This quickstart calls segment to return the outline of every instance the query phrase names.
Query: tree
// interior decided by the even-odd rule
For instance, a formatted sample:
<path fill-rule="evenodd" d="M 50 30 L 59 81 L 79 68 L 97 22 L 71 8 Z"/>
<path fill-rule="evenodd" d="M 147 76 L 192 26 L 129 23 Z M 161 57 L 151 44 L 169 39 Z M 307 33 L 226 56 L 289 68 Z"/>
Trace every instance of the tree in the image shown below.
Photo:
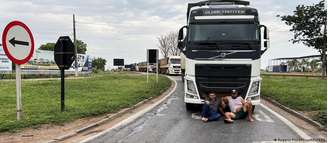
<path fill-rule="evenodd" d="M 167 58 L 169 55 L 170 48 L 169 47 L 168 41 L 166 36 L 162 35 L 159 37 L 158 36 L 158 40 L 159 44 L 158 47 L 160 50 L 164 58 Z"/>
<path fill-rule="evenodd" d="M 169 56 L 178 56 L 180 55 L 180 51 L 177 47 L 178 41 L 177 42 L 178 33 L 174 32 L 171 32 L 165 35 L 162 35 L 159 37 L 158 38 L 159 45 L 158 46 L 161 52 L 164 57 L 165 58 Z"/>
<path fill-rule="evenodd" d="M 167 35 L 168 39 L 168 43 L 170 48 L 169 47 L 170 51 L 170 55 L 175 56 L 179 56 L 180 54 L 180 49 L 177 48 L 178 42 L 178 33 L 174 32 L 172 32 Z"/>
<path fill-rule="evenodd" d="M 42 44 L 39 48 L 39 50 L 45 50 L 50 51 L 54 51 L 55 43 L 45 43 L 47 44 Z"/>
<path fill-rule="evenodd" d="M 105 71 L 105 66 L 107 61 L 105 59 L 98 57 L 100 58 L 96 58 L 92 60 L 92 67 L 96 70 L 100 70 Z"/>
<path fill-rule="evenodd" d="M 326 71 L 327 65 L 327 57 L 326 53 L 327 49 L 327 31 L 326 33 L 327 27 L 326 28 L 327 20 L 327 16 L 325 7 L 324 0 L 322 0 L 317 4 L 309 6 L 299 5 L 297 6 L 295 11 L 294 11 L 293 15 L 289 15 L 283 16 L 278 15 L 285 24 L 292 26 L 290 30 L 290 31 L 294 32 L 294 37 L 290 40 L 294 43 L 302 43 L 305 45 L 309 47 L 313 47 L 314 49 L 318 50 L 321 56 L 322 66 L 322 75 L 323 77 L 327 75 Z"/>
<path fill-rule="evenodd" d="M 310 63 L 308 59 L 302 59 L 300 64 L 302 68 L 302 72 L 308 72 L 309 71 Z"/>
<path fill-rule="evenodd" d="M 87 50 L 87 44 L 80 40 L 76 40 L 77 52 L 77 53 L 81 54 L 85 54 Z M 39 48 L 39 50 L 43 50 L 54 51 L 55 45 L 55 43 L 45 43 L 47 44 L 42 44 Z"/>
<path fill-rule="evenodd" d="M 320 60 L 314 59 L 310 61 L 310 67 L 312 72 L 318 71 L 318 68 Z"/>

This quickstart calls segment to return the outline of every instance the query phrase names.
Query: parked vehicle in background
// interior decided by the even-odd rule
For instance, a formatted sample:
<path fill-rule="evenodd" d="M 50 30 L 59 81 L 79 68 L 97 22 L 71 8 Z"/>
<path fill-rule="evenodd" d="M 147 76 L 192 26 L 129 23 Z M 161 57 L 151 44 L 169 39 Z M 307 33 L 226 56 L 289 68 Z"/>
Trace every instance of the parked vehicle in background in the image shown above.
<path fill-rule="evenodd" d="M 168 56 L 170 57 L 160 59 L 159 62 L 159 73 L 163 74 L 174 75 L 180 75 L 181 73 L 181 57 L 179 56 Z"/>
<path fill-rule="evenodd" d="M 203 104 L 205 97 L 208 92 L 214 92 L 220 96 L 229 95 L 233 89 L 236 89 L 244 99 L 251 100 L 254 106 L 260 104 L 260 84 L 261 86 L 260 69 L 261 55 L 267 50 L 269 43 L 268 31 L 266 26 L 260 24 L 257 10 L 253 8 L 249 7 L 249 2 L 240 0 L 210 0 L 193 3 L 189 3 L 187 11 L 187 25 L 183 27 L 179 30 L 178 43 L 178 48 L 182 51 L 183 69 L 185 95 L 184 100 L 188 110 L 192 104 Z"/>

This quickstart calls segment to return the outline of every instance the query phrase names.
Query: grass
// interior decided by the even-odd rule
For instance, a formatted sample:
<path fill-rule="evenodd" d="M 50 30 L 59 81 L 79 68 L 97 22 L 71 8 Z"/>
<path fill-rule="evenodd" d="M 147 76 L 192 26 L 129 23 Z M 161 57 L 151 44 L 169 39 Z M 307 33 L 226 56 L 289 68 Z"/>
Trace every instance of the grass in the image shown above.
<path fill-rule="evenodd" d="M 324 115 L 327 111 L 326 107 L 327 91 L 327 81 L 319 78 L 294 77 L 267 76 L 262 76 L 263 80 L 261 88 L 261 95 L 268 97 L 277 101 L 282 104 L 291 108 L 295 110 L 304 112 L 317 111 Z M 325 122 L 320 123 L 326 124 L 326 119 Z M 317 120 L 317 118 L 313 118 Z"/>
<path fill-rule="evenodd" d="M 41 124 L 49 124 L 47 123 L 59 124 L 83 117 L 99 115 L 106 113 L 116 112 L 123 108 L 131 106 L 147 98 L 158 95 L 168 89 L 171 84 L 170 80 L 166 77 L 162 76 L 159 77 L 159 83 L 155 84 L 154 76 L 150 78 L 150 83 L 147 84 L 145 75 L 122 73 L 124 74 L 111 74 L 105 73 L 93 75 L 90 78 L 66 80 L 65 84 L 66 96 L 66 112 L 60 112 L 60 80 L 32 81 L 23 80 L 22 87 L 23 120 L 19 121 L 16 121 L 16 104 L 15 81 L 0 81 L 0 132 L 9 131 L 15 131 L 22 128 L 31 127 L 37 127 Z"/>

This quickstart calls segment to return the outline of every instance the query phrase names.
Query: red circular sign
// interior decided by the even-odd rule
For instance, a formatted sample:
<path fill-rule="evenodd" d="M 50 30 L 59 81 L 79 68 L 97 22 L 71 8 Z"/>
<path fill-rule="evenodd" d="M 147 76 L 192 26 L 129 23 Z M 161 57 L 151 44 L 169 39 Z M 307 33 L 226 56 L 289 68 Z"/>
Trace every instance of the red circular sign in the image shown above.
<path fill-rule="evenodd" d="M 9 59 L 16 64 L 20 64 L 19 65 L 27 63 L 32 57 L 34 52 L 34 39 L 32 33 L 28 27 L 23 23 L 19 21 L 11 21 L 5 28 L 2 34 L 2 43 L 4 51 Z"/>

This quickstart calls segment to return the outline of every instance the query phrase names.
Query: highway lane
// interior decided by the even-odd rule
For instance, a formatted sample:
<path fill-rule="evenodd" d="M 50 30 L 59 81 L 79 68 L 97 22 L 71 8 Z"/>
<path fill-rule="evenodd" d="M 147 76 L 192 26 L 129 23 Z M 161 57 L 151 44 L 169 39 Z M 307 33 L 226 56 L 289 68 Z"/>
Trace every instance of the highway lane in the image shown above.
<path fill-rule="evenodd" d="M 183 100 L 183 85 L 180 77 L 173 77 L 177 82 L 177 87 L 175 92 L 165 101 L 141 117 L 125 126 L 114 129 L 87 142 L 94 143 L 219 143 L 240 143 L 271 142 L 277 139 L 300 139 L 301 137 L 291 128 L 274 114 L 268 111 L 265 107 L 259 106 L 256 107 L 254 116 L 256 121 L 251 123 L 244 120 L 239 120 L 232 124 L 225 124 L 222 120 L 215 122 L 204 123 L 200 120 L 197 113 L 186 112 Z"/>

